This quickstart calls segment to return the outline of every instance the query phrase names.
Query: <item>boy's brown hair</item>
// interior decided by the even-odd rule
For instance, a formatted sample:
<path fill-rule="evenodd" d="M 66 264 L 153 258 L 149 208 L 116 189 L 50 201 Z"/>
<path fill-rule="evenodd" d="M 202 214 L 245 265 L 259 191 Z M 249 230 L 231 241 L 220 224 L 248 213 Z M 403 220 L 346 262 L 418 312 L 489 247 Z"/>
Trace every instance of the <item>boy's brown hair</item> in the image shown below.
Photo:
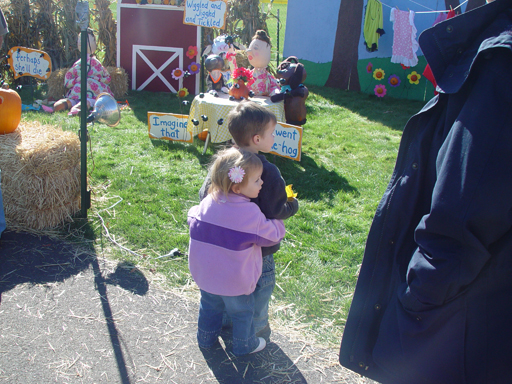
<path fill-rule="evenodd" d="M 256 135 L 262 135 L 269 122 L 277 123 L 277 119 L 273 112 L 257 103 L 252 101 L 244 100 L 237 105 L 234 109 L 229 112 L 228 117 L 228 129 L 236 144 L 241 147 L 249 147 L 252 139 Z"/>

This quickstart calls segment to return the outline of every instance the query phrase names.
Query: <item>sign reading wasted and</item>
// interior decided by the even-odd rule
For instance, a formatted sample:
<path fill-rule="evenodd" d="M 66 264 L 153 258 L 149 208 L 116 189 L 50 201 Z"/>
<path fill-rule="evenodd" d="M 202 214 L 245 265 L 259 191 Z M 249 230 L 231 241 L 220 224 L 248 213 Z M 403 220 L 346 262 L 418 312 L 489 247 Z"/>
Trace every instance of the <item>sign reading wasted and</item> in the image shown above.
<path fill-rule="evenodd" d="M 225 26 L 225 22 L 227 6 L 227 0 L 186 0 L 183 22 L 185 24 L 189 24 L 203 27 L 223 29 Z"/>

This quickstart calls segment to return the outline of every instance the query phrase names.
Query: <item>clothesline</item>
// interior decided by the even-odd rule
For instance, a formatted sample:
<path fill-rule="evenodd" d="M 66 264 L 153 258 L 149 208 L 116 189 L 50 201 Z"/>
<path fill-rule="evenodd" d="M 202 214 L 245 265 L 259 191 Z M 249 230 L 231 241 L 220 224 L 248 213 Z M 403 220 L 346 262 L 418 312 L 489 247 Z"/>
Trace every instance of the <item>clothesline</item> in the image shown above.
<path fill-rule="evenodd" d="M 432 10 L 428 11 L 419 11 L 414 13 L 417 14 L 421 14 L 440 13 L 449 12 L 449 10 L 441 10 L 439 11 Z M 458 7 L 453 8 L 454 11 L 466 3 L 469 0 L 465 0 L 465 1 L 457 6 Z M 398 7 L 391 6 L 381 2 L 381 4 L 389 8 L 397 8 L 398 10 Z M 408 0 L 411 1 L 411 2 L 424 7 L 425 8 L 429 9 L 429 8 L 412 0 Z"/>

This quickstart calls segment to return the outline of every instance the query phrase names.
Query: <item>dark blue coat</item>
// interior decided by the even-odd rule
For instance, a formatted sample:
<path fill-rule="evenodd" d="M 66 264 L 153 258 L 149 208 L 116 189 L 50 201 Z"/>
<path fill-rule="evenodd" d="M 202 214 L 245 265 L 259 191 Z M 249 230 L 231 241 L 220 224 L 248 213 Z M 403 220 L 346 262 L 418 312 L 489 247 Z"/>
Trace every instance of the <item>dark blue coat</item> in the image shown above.
<path fill-rule="evenodd" d="M 386 191 L 377 209 L 368 237 L 364 256 L 340 351 L 341 365 L 383 383 L 406 384 L 512 383 L 512 0 L 496 1 L 436 25 L 422 33 L 419 42 L 436 78 L 440 93 L 408 122 L 404 130 L 395 168 Z"/>

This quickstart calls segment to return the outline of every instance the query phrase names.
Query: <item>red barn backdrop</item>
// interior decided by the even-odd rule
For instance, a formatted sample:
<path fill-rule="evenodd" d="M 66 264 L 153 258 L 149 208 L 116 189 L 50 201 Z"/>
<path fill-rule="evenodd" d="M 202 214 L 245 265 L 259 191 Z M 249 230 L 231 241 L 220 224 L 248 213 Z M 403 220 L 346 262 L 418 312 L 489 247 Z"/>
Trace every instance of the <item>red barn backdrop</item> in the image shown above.
<path fill-rule="evenodd" d="M 200 78 L 199 74 L 176 80 L 172 78 L 172 72 L 176 67 L 185 70 L 193 62 L 201 63 L 199 54 L 191 59 L 186 56 L 189 46 L 196 46 L 198 51 L 201 52 L 200 41 L 201 32 L 200 27 L 183 24 L 184 7 L 159 4 L 148 4 L 142 5 L 136 4 L 135 0 L 124 0 L 117 5 L 117 66 L 125 69 L 129 77 L 131 90 L 143 90 L 159 92 L 171 92 L 176 93 L 181 87 L 186 87 L 191 94 L 197 94 L 199 90 Z"/>

